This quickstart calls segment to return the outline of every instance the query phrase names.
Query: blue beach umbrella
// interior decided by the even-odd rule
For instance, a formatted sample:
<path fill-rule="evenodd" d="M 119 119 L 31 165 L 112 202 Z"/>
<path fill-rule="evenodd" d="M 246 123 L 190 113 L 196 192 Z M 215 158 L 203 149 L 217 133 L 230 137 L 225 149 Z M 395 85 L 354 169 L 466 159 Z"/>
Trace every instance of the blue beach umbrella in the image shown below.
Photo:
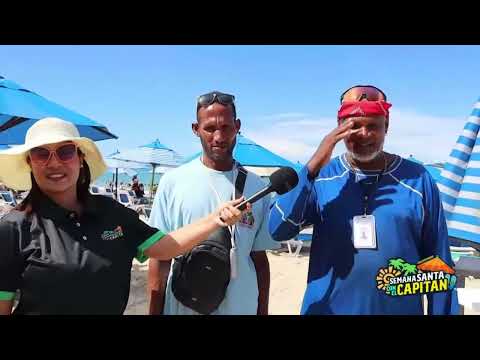
<path fill-rule="evenodd" d="M 283 167 L 287 166 L 296 169 L 301 168 L 301 165 L 296 164 L 274 153 L 244 136 L 238 133 L 237 138 L 236 145 L 233 152 L 233 156 L 242 166 L 261 167 Z M 202 152 L 199 152 L 185 159 L 185 163 L 201 156 Z"/>
<path fill-rule="evenodd" d="M 25 135 L 28 129 L 38 120 L 45 117 L 57 117 L 75 124 L 79 131 L 81 136 L 89 138 L 95 141 L 118 138 L 103 125 L 89 118 L 53 102 L 35 93 L 12 81 L 6 79 L 0 75 L 0 144 L 20 144 L 24 143 Z"/>

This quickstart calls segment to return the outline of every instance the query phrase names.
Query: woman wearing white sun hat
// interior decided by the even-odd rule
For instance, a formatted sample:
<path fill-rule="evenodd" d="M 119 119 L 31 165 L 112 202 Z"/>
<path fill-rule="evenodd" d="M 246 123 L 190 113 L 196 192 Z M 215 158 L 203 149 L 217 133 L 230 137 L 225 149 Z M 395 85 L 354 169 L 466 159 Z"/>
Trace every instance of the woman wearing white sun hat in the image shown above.
<path fill-rule="evenodd" d="M 90 182 L 101 176 L 106 169 L 106 165 L 95 143 L 87 138 L 81 137 L 73 124 L 57 118 L 44 118 L 35 123 L 26 134 L 25 144 L 0 152 L 0 177 L 7 186 L 16 190 L 31 190 L 24 201 L 0 221 L 0 314 L 11 314 L 16 291 L 20 291 L 20 301 L 13 314 L 122 314 L 128 301 L 131 265 L 134 256 L 142 262 L 148 258 L 169 259 L 187 251 L 205 239 L 217 229 L 237 222 L 241 217 L 241 212 L 234 207 L 242 198 L 222 204 L 217 210 L 209 216 L 166 235 L 142 222 L 134 211 L 109 198 L 88 193 Z"/>

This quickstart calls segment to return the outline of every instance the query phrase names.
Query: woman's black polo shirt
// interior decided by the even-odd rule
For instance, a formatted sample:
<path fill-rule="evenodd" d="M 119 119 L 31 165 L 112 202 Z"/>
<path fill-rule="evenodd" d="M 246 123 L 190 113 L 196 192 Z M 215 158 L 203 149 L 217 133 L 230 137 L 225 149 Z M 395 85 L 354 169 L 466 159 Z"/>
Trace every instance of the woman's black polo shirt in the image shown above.
<path fill-rule="evenodd" d="M 4 217 L 0 222 L 0 300 L 9 300 L 13 298 L 16 291 L 20 289 L 21 297 L 14 314 L 122 314 L 128 302 L 132 261 L 135 256 L 141 263 L 147 259 L 143 253 L 149 247 L 162 238 L 164 234 L 141 221 L 135 211 L 127 208 L 114 200 L 101 195 L 90 195 L 86 202 L 82 216 L 78 218 L 75 213 L 60 207 L 45 196 L 41 196 L 41 201 L 36 211 L 30 214 L 14 210 Z"/>

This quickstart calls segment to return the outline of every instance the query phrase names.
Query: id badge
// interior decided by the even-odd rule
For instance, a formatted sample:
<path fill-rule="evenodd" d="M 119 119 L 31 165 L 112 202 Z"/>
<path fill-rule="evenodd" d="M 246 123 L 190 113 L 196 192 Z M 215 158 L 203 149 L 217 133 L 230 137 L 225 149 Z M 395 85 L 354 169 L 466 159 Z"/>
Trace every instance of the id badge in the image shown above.
<path fill-rule="evenodd" d="M 232 247 L 230 250 L 230 259 L 231 275 L 231 279 L 235 279 L 237 276 L 237 266 L 236 249 Z"/>
<path fill-rule="evenodd" d="M 355 216 L 353 219 L 353 244 L 356 249 L 376 249 L 377 245 L 376 240 L 375 219 L 373 215 L 363 215 L 359 216 Z"/>
<path fill-rule="evenodd" d="M 232 248 L 231 246 L 230 253 L 230 262 L 231 278 L 232 280 L 236 278 L 237 276 L 238 271 L 237 266 L 237 255 L 235 238 L 235 234 L 236 228 L 234 224 L 231 229 L 230 227 L 231 239 L 230 237 Z"/>

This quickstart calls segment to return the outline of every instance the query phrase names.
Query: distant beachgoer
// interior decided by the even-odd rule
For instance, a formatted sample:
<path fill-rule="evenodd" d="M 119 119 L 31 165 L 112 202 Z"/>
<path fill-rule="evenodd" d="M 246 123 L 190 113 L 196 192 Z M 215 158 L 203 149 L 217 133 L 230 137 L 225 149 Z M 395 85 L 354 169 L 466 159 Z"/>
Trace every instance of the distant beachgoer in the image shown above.
<path fill-rule="evenodd" d="M 141 182 L 139 185 L 139 190 L 137 194 L 136 194 L 138 198 L 140 198 L 144 197 L 145 193 L 144 188 L 144 186 Z"/>
<path fill-rule="evenodd" d="M 140 186 L 139 181 L 137 176 L 135 174 L 132 179 L 132 183 L 131 190 L 135 192 L 136 199 L 141 197 L 140 195 L 141 191 L 140 190 Z"/>

